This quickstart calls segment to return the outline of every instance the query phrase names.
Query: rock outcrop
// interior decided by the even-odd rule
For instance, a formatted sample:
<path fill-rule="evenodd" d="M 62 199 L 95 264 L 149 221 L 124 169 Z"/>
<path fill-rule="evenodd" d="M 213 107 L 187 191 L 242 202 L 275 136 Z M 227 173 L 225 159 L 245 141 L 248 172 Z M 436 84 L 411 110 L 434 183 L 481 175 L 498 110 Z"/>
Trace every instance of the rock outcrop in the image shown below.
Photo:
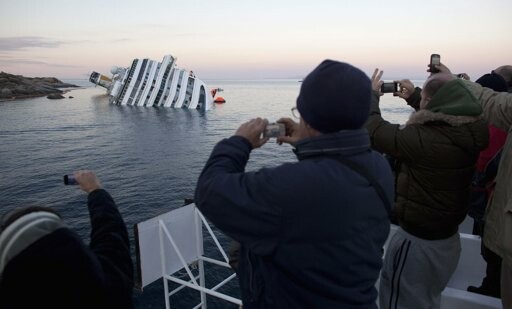
<path fill-rule="evenodd" d="M 54 95 L 60 95 L 65 92 L 61 88 L 76 88 L 77 86 L 72 84 L 64 83 L 56 78 L 52 77 L 36 77 L 32 78 L 0 72 L 0 100 L 5 100 L 30 97 Z"/>
<path fill-rule="evenodd" d="M 65 98 L 64 96 L 59 93 L 55 93 L 48 95 L 47 98 L 50 99 L 61 99 Z"/>

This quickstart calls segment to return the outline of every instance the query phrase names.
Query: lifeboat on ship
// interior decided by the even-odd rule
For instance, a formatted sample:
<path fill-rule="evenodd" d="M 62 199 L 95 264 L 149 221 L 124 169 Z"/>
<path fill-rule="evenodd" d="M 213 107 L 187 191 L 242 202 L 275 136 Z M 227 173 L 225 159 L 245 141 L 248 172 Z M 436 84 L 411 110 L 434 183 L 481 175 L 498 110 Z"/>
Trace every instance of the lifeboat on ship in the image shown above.
<path fill-rule="evenodd" d="M 223 89 L 219 88 L 215 88 L 211 90 L 212 97 L 214 97 L 214 103 L 221 104 L 225 103 L 226 102 L 224 98 L 221 96 L 219 96 L 215 98 L 215 94 L 216 96 L 217 92 L 219 92 L 223 91 Z"/>
<path fill-rule="evenodd" d="M 214 103 L 221 104 L 225 103 L 226 102 L 224 98 L 220 96 L 214 99 Z"/>

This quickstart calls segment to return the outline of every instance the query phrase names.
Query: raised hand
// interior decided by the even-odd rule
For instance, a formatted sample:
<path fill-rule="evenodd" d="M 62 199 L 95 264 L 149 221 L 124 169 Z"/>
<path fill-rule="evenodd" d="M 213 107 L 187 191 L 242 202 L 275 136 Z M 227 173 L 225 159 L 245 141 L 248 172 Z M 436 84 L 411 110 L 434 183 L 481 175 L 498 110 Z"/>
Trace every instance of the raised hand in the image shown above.
<path fill-rule="evenodd" d="M 449 68 L 442 63 L 434 65 L 438 72 L 434 73 L 431 72 L 430 66 L 428 66 L 427 72 L 430 72 L 431 74 L 444 73 L 452 74 Z"/>
<path fill-rule="evenodd" d="M 94 173 L 94 172 L 87 170 L 80 170 L 74 172 L 74 177 L 77 182 L 82 190 L 88 193 L 90 193 L 95 190 L 101 188 L 101 185 L 98 178 L 97 177 Z"/>
<path fill-rule="evenodd" d="M 408 99 L 415 91 L 415 87 L 413 83 L 409 80 L 408 79 L 404 79 L 397 82 L 399 82 L 399 91 L 392 94 L 395 96 L 397 96 L 404 99 Z"/>
<path fill-rule="evenodd" d="M 374 71 L 374 72 L 371 79 L 372 85 L 372 89 L 377 92 L 382 96 L 383 94 L 381 91 L 381 87 L 383 83 L 382 79 L 381 81 L 382 74 L 383 76 L 383 71 L 379 71 L 379 70 L 377 67 Z"/>

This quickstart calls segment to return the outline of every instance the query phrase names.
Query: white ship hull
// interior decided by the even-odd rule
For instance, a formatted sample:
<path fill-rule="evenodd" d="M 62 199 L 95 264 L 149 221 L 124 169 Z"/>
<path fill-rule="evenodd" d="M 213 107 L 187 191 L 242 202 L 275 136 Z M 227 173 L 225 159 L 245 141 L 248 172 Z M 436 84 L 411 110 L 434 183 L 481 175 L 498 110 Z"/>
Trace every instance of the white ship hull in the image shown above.
<path fill-rule="evenodd" d="M 192 71 L 188 71 L 177 67 L 175 58 L 170 55 L 165 55 L 161 62 L 148 59 L 133 59 L 131 67 L 123 68 L 114 67 L 111 72 L 113 74 L 111 78 L 96 72 L 92 72 L 89 80 L 96 85 L 106 88 L 109 95 L 111 103 L 121 105 L 146 106 L 161 106 L 173 108 L 195 109 L 203 111 L 209 110 L 213 105 L 213 97 L 211 92 L 203 81 L 195 77 Z"/>

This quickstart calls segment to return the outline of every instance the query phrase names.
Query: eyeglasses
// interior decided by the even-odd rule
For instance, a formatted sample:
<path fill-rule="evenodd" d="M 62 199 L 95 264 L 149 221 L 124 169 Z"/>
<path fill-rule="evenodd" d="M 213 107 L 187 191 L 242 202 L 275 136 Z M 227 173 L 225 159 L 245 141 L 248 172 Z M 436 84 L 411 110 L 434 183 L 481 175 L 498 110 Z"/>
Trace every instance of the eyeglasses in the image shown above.
<path fill-rule="evenodd" d="M 291 111 L 294 118 L 299 119 L 301 118 L 299 117 L 301 117 L 299 112 L 297 108 L 298 107 L 294 107 L 290 109 L 292 110 Z"/>

